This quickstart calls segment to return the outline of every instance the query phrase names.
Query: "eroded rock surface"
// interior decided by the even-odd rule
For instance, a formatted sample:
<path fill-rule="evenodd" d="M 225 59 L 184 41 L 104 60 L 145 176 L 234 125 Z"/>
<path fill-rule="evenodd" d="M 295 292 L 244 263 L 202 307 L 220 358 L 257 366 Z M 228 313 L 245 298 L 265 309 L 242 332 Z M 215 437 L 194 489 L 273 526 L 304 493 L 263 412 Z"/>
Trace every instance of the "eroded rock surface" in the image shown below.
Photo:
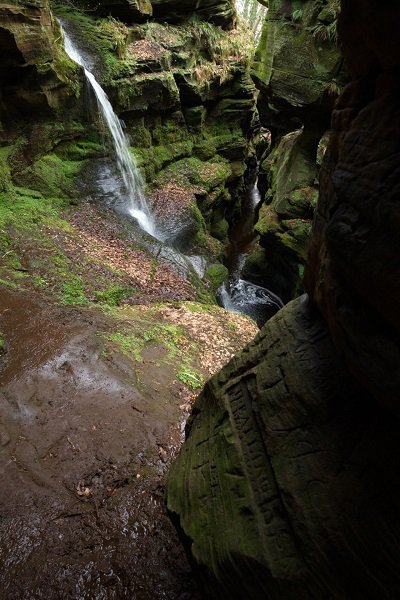
<path fill-rule="evenodd" d="M 194 391 L 180 379 L 193 384 L 200 377 L 199 366 L 209 375 L 241 346 L 239 340 L 243 334 L 233 330 L 244 316 L 233 316 L 218 308 L 204 315 L 193 306 L 125 307 L 111 317 L 94 308 L 58 306 L 39 296 L 6 289 L 3 285 L 0 291 L 0 471 L 2 482 L 0 493 L 0 576 L 1 598 L 5 600 L 28 598 L 103 598 L 107 600 L 118 598 L 185 600 L 198 598 L 193 576 L 173 527 L 166 514 L 164 499 L 164 476 L 181 442 L 182 424 L 187 417 Z M 218 353 L 201 336 L 218 337 L 222 343 Z M 247 339 L 253 336 L 257 326 L 249 323 Z"/>
<path fill-rule="evenodd" d="M 333 133 L 321 172 L 321 193 L 313 227 L 312 245 L 306 276 L 307 297 L 291 302 L 264 327 L 255 341 L 209 382 L 195 406 L 188 429 L 187 440 L 170 476 L 168 502 L 186 537 L 187 544 L 211 595 L 228 598 L 315 598 L 354 599 L 397 598 L 400 582 L 396 565 L 399 558 L 399 477 L 398 468 L 399 344 L 397 300 L 400 277 L 397 220 L 400 153 L 398 134 L 399 6 L 393 2 L 385 2 L 385 12 L 370 0 L 345 2 L 341 19 L 342 44 L 353 79 L 338 101 L 332 119 Z"/>
<path fill-rule="evenodd" d="M 4 58 L 0 70 L 0 83 L 1 93 L 0 100 L 1 120 L 6 130 L 10 123 L 23 117 L 29 119 L 33 111 L 39 116 L 63 109 L 67 106 L 71 106 L 71 98 L 79 85 L 78 71 L 73 64 L 66 60 L 58 43 L 59 31 L 51 13 L 48 2 L 44 0 L 35 2 L 16 2 L 2 3 L 0 10 L 0 47 Z"/>
<path fill-rule="evenodd" d="M 396 19 L 400 11 L 393 3 L 387 2 L 384 16 L 372 2 L 366 2 L 369 11 L 356 31 L 353 44 L 352 27 L 356 21 L 358 3 L 353 2 L 344 8 L 341 29 L 343 41 L 354 79 L 336 105 L 332 120 L 333 135 L 328 154 L 321 173 L 321 196 L 314 224 L 313 241 L 307 273 L 307 289 L 322 311 L 338 349 L 343 353 L 352 372 L 372 394 L 398 413 L 399 407 L 400 326 L 397 304 L 400 290 L 399 245 L 399 180 L 400 142 L 397 134 L 400 122 L 398 70 L 400 65 Z M 360 58 L 360 47 L 365 50 L 363 62 Z"/>

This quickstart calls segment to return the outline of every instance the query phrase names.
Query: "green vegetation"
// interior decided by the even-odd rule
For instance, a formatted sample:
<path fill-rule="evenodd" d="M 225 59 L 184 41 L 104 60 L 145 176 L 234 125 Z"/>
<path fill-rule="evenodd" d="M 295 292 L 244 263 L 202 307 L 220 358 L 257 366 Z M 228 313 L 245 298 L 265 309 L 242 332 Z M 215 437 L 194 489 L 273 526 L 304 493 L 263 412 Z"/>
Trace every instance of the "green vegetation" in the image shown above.
<path fill-rule="evenodd" d="M 295 22 L 301 21 L 301 20 L 303 17 L 303 9 L 299 8 L 299 9 L 294 10 L 292 14 L 292 21 Z"/>
<path fill-rule="evenodd" d="M 170 324 L 154 324 L 146 328 L 146 324 L 144 321 L 143 326 L 140 330 L 137 335 L 130 335 L 120 331 L 104 335 L 104 338 L 117 344 L 122 352 L 134 358 L 135 360 L 140 361 L 142 353 L 146 345 L 150 343 L 161 344 L 167 349 L 168 353 L 167 358 L 170 359 L 181 354 L 179 343 L 184 338 L 184 331 L 182 327 Z"/>
<path fill-rule="evenodd" d="M 199 346 L 195 343 L 184 326 L 174 324 L 166 322 L 160 322 L 160 311 L 165 306 L 161 304 L 143 312 L 143 307 L 125 307 L 113 311 L 113 317 L 118 322 L 116 331 L 108 332 L 99 332 L 99 336 L 105 340 L 107 344 L 103 352 L 108 357 L 115 351 L 120 352 L 139 363 L 143 362 L 144 356 L 147 360 L 154 353 L 154 361 L 158 364 L 167 366 L 174 371 L 177 379 L 194 390 L 202 388 L 204 381 L 204 376 L 197 367 L 195 361 L 198 354 Z M 193 308 L 197 307 L 207 312 L 207 308 L 195 303 L 191 303 Z M 222 309 L 211 307 L 212 310 L 222 311 Z M 180 308 L 180 303 L 176 303 L 176 307 Z"/>
<path fill-rule="evenodd" d="M 210 266 L 205 275 L 205 277 L 210 283 L 213 292 L 214 294 L 217 290 L 228 277 L 229 273 L 227 268 L 221 264 L 217 264 Z"/>
<path fill-rule="evenodd" d="M 105 290 L 101 291 L 96 291 L 95 294 L 96 299 L 100 304 L 104 304 L 111 307 L 119 306 L 122 301 L 134 295 L 136 291 L 135 288 L 129 287 L 124 287 L 117 285 L 109 285 Z"/>
<path fill-rule="evenodd" d="M 321 42 L 337 42 L 338 37 L 337 30 L 337 20 L 335 19 L 331 24 L 320 23 L 316 24 L 312 29 L 313 37 L 317 40 Z"/>
<path fill-rule="evenodd" d="M 83 166 L 81 160 L 74 160 L 64 159 L 54 153 L 52 153 L 41 157 L 31 166 L 26 169 L 22 172 L 20 177 L 30 186 L 36 190 L 40 190 L 42 193 L 51 197 L 64 196 L 68 196 L 73 193 L 75 184 L 76 177 Z"/>
<path fill-rule="evenodd" d="M 213 78 L 217 77 L 220 84 L 229 79 L 232 75 L 232 59 L 244 65 L 249 65 L 253 57 L 254 49 L 253 38 L 249 29 L 241 20 L 236 29 L 228 34 L 220 28 L 210 23 L 199 20 L 190 25 L 188 31 L 190 38 L 194 40 L 195 46 L 203 51 L 193 53 L 195 62 L 192 73 L 198 82 L 208 86 Z M 208 54 L 208 60 L 204 58 L 204 53 Z"/>
<path fill-rule="evenodd" d="M 89 301 L 85 295 L 84 290 L 84 285 L 81 278 L 73 274 L 69 274 L 68 279 L 62 286 L 61 301 L 66 304 L 89 304 Z"/>
<path fill-rule="evenodd" d="M 81 12 L 74 7 L 58 5 L 57 10 L 57 14 L 63 17 L 76 26 L 76 34 L 79 39 L 80 46 L 91 53 L 95 48 L 99 64 L 96 66 L 101 69 L 103 82 L 110 84 L 114 79 L 126 77 L 135 72 L 136 59 L 127 52 L 127 46 L 128 28 L 122 23 L 111 17 L 107 19 L 94 19 L 86 13 Z"/>
<path fill-rule="evenodd" d="M 6 192 L 0 193 L 0 241 L 7 246 L 11 242 L 10 238 L 5 231 L 6 227 L 15 227 L 19 229 L 29 229 L 36 228 L 38 224 L 52 225 L 57 224 L 62 229 L 69 228 L 68 224 L 59 218 L 59 209 L 65 205 L 65 200 L 57 198 L 45 198 L 39 193 L 35 191 L 23 188 L 16 187 L 10 192 Z"/>
<path fill-rule="evenodd" d="M 97 142 L 81 139 L 58 143 L 57 153 L 46 154 L 18 174 L 18 179 L 33 185 L 34 189 L 14 185 L 11 178 L 11 165 L 25 143 L 21 137 L 17 144 L 0 150 L 0 172 L 2 176 L 0 198 L 0 284 L 14 288 L 31 286 L 49 294 L 64 304 L 88 304 L 94 300 L 106 306 L 115 306 L 135 293 L 134 288 L 119 284 L 120 276 L 115 272 L 97 282 L 91 272 L 90 261 L 83 256 L 67 256 L 65 246 L 61 243 L 64 236 L 74 236 L 75 229 L 62 215 L 62 211 L 68 207 L 70 201 L 66 192 L 72 189 L 84 159 L 90 155 L 96 155 L 103 150 Z M 78 158 L 72 161 L 71 156 Z"/>
<path fill-rule="evenodd" d="M 113 333 L 102 336 L 107 340 L 114 343 L 118 346 L 121 351 L 129 356 L 133 356 L 134 359 L 139 362 L 141 359 L 141 354 L 145 344 L 143 339 L 139 338 L 141 337 L 130 336 L 120 332 Z"/>
<path fill-rule="evenodd" d="M 224 183 L 231 173 L 229 162 L 221 157 L 217 157 L 213 160 L 204 162 L 197 158 L 191 157 L 175 162 L 164 169 L 158 176 L 156 182 L 160 186 L 173 182 L 185 189 L 196 191 L 200 188 L 208 192 L 220 185 Z"/>
<path fill-rule="evenodd" d="M 177 373 L 177 377 L 181 382 L 195 390 L 203 387 L 204 383 L 204 377 L 200 374 L 195 372 L 188 368 L 185 368 Z"/>

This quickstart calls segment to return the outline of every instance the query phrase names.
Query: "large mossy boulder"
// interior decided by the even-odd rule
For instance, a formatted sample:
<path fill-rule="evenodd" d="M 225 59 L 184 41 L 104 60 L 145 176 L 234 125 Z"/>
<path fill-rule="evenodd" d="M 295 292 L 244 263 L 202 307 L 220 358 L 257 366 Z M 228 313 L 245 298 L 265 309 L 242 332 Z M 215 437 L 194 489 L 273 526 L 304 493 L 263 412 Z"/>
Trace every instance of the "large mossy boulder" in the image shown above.
<path fill-rule="evenodd" d="M 182 531 L 208 597 L 225 599 L 306 600 L 313 598 L 387 598 L 398 583 L 397 569 L 391 561 L 377 560 L 378 555 L 397 557 L 400 532 L 396 518 L 400 496 L 397 441 L 400 425 L 381 410 L 354 382 L 336 353 L 324 321 L 303 297 L 289 304 L 265 326 L 255 341 L 208 383 L 197 401 L 187 426 L 187 440 L 170 473 L 168 491 L 168 507 Z"/>
<path fill-rule="evenodd" d="M 400 587 L 398 564 L 400 557 L 400 483 L 399 479 L 400 329 L 397 302 L 400 291 L 398 198 L 400 185 L 399 92 L 400 44 L 397 33 L 400 14 L 398 2 L 385 2 L 385 11 L 372 0 L 348 0 L 343 6 L 340 29 L 343 46 L 353 79 L 337 102 L 332 119 L 332 134 L 321 172 L 321 190 L 313 225 L 312 241 L 305 281 L 308 295 L 291 302 L 263 327 L 257 338 L 208 383 L 196 403 L 188 424 L 186 442 L 170 474 L 167 503 L 181 530 L 209 597 L 229 599 L 306 600 L 313 598 L 368 600 L 398 598 Z"/>

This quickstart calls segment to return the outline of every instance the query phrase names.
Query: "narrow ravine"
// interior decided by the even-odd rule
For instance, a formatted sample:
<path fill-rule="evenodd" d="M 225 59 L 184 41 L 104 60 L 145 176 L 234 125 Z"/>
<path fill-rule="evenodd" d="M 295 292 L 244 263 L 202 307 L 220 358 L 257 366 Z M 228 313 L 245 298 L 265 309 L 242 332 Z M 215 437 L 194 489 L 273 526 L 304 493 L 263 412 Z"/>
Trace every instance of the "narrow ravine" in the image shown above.
<path fill-rule="evenodd" d="M 249 173 L 246 187 L 242 198 L 240 218 L 235 221 L 229 231 L 229 243 L 226 248 L 225 257 L 225 264 L 229 272 L 229 279 L 221 285 L 217 293 L 217 297 L 221 306 L 228 310 L 245 314 L 252 317 L 260 327 L 283 306 L 282 300 L 275 294 L 266 288 L 254 284 L 241 278 L 242 271 L 246 257 L 253 247 L 257 239 L 257 235 L 254 230 L 257 210 L 261 199 L 257 184 L 258 165 Z"/>
<path fill-rule="evenodd" d="M 88 68 L 88 61 L 79 50 L 65 29 L 66 25 L 60 20 L 63 32 L 65 51 L 72 60 L 83 67 L 85 75 L 96 97 L 98 108 L 108 128 L 113 144 L 117 164 L 127 192 L 127 199 L 125 203 L 123 190 L 118 189 L 116 194 L 118 203 L 125 213 L 135 218 L 142 229 L 163 243 L 163 249 L 157 247 L 157 253 L 163 252 L 177 264 L 193 270 L 200 278 L 204 275 L 206 260 L 200 256 L 186 256 L 169 244 L 165 234 L 169 227 L 164 225 L 164 232 L 157 226 L 143 192 L 144 183 L 133 156 L 129 149 L 129 141 L 123 131 L 121 123 L 105 93 L 93 74 Z M 241 278 L 241 273 L 245 258 L 256 240 L 254 229 L 256 210 L 261 200 L 257 185 L 258 165 L 250 171 L 242 202 L 240 219 L 232 224 L 229 234 L 230 241 L 225 254 L 225 263 L 229 272 L 229 279 L 218 289 L 217 298 L 221 306 L 230 311 L 242 313 L 252 317 L 260 327 L 283 306 L 281 299 L 270 291 Z M 103 169 L 99 176 L 99 183 L 106 197 L 115 194 L 115 185 L 109 184 L 112 174 Z M 177 235 L 177 231 L 169 231 L 173 238 Z"/>

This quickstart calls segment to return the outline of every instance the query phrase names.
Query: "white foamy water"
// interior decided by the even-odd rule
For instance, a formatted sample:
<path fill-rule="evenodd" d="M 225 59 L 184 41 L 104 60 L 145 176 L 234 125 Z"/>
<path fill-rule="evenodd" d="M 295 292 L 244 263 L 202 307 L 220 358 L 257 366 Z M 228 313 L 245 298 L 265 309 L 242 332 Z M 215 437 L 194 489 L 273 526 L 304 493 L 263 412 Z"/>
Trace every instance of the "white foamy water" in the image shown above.
<path fill-rule="evenodd" d="M 112 106 L 106 94 L 94 76 L 88 69 L 84 58 L 74 44 L 70 37 L 63 29 L 65 51 L 71 59 L 83 68 L 86 77 L 96 97 L 98 108 L 109 130 L 113 144 L 118 165 L 126 188 L 128 193 L 129 200 L 126 208 L 126 212 L 136 219 L 140 227 L 148 233 L 156 237 L 154 223 L 146 202 L 143 192 L 143 181 L 135 163 L 133 157 L 129 151 L 129 145 L 128 140 L 123 131 L 120 120 L 113 110 Z"/>
<path fill-rule="evenodd" d="M 269 290 L 251 283 L 245 280 L 239 278 L 226 281 L 218 290 L 218 297 L 221 304 L 225 309 L 234 312 L 246 314 L 256 320 L 259 325 L 263 324 L 267 318 L 269 318 L 283 306 L 282 300 L 275 294 Z"/>

